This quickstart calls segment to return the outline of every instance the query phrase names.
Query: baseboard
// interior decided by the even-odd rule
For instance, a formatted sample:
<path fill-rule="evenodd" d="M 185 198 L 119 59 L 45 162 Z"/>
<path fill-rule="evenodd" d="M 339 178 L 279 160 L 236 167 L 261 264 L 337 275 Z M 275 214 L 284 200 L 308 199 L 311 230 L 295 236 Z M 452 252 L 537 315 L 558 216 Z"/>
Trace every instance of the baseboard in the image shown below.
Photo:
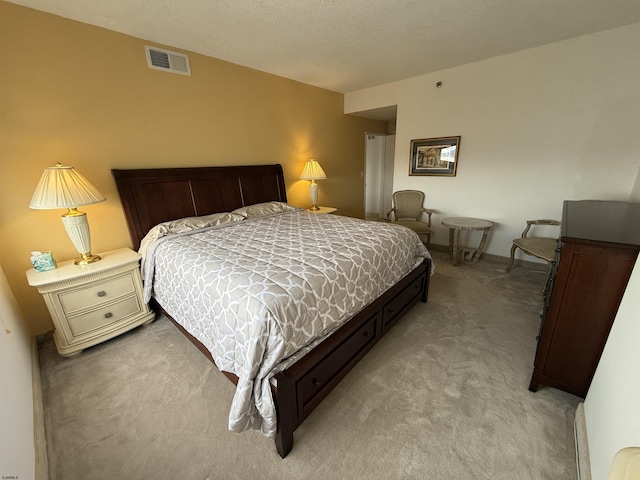
<path fill-rule="evenodd" d="M 514 259 L 514 267 L 521 267 L 537 271 L 546 272 L 547 267 L 547 263 L 545 263 L 520 259 Z M 509 257 L 485 253 L 481 253 L 479 258 L 504 264 L 505 269 L 509 262 Z M 449 246 L 430 243 L 428 249 L 430 250 L 442 252 L 449 252 Z"/>
<path fill-rule="evenodd" d="M 39 346 L 45 343 L 45 342 L 53 340 L 53 336 L 54 330 L 52 329 L 42 334 L 40 334 L 35 337 L 37 345 Z"/>
<path fill-rule="evenodd" d="M 575 414 L 574 431 L 576 450 L 576 463 L 578 476 L 578 480 L 591 480 L 591 476 L 588 441 L 586 427 L 586 422 L 583 401 L 578 406 Z"/>
<path fill-rule="evenodd" d="M 42 388 L 39 364 L 38 345 L 35 336 L 32 340 L 31 355 L 32 371 L 33 409 L 34 436 L 35 458 L 35 480 L 48 480 L 48 461 L 44 419 L 44 410 Z"/>

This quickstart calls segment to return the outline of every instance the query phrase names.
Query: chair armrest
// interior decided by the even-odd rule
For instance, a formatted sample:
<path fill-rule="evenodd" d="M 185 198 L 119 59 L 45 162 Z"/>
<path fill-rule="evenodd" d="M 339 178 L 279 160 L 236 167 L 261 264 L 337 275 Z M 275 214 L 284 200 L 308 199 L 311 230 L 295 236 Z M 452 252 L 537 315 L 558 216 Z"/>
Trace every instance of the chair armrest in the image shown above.
<path fill-rule="evenodd" d="M 391 213 L 393 212 L 395 216 L 395 208 L 391 208 L 391 209 L 387 211 L 386 216 L 387 220 L 390 221 L 391 221 Z"/>
<path fill-rule="evenodd" d="M 527 238 L 527 235 L 533 224 L 534 226 L 535 222 L 536 221 L 529 221 L 531 220 L 527 221 L 527 225 L 524 231 L 522 232 L 521 237 L 522 238 Z"/>
<path fill-rule="evenodd" d="M 421 210 L 422 212 L 427 214 L 428 216 L 428 221 L 427 223 L 430 228 L 431 224 L 431 216 L 434 212 L 435 211 L 431 209 L 421 208 Z"/>
<path fill-rule="evenodd" d="M 527 236 L 529 231 L 533 225 L 545 225 L 560 226 L 561 222 L 556 220 L 548 219 L 537 219 L 535 220 L 527 220 L 527 225 L 525 229 L 521 234 L 521 238 L 528 238 Z"/>

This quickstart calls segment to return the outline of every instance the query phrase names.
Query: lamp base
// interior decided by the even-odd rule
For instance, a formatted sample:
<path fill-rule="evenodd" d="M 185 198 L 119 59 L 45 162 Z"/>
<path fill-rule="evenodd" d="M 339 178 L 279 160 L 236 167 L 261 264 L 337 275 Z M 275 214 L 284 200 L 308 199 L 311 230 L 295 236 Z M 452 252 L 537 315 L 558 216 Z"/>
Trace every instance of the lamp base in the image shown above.
<path fill-rule="evenodd" d="M 310 198 L 312 206 L 308 210 L 315 211 L 320 210 L 317 204 L 318 198 L 318 184 L 312 179 L 310 184 L 309 187 Z"/>
<path fill-rule="evenodd" d="M 74 260 L 74 265 L 87 265 L 95 262 L 101 259 L 98 255 L 91 255 L 91 251 L 90 233 L 86 215 L 84 212 L 79 212 L 75 207 L 71 207 L 68 212 L 62 215 L 62 221 L 69 236 L 77 251 L 80 253 L 81 257 Z"/>
<path fill-rule="evenodd" d="M 97 255 L 94 255 L 89 252 L 90 253 L 81 254 L 81 257 L 74 260 L 74 264 L 77 265 L 87 265 L 95 262 L 101 260 L 101 257 Z"/>

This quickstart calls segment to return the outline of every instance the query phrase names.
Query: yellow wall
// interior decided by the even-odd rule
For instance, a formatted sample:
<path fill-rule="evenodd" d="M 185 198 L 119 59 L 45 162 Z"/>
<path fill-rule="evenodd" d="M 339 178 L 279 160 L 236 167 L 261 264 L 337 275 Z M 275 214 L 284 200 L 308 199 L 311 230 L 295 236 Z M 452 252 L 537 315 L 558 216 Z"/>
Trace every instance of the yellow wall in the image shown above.
<path fill-rule="evenodd" d="M 29 210 L 28 205 L 43 168 L 59 162 L 77 167 L 107 198 L 107 202 L 81 208 L 88 214 L 92 235 L 92 251 L 99 252 L 131 245 L 117 192 L 110 170 L 114 168 L 132 168 L 279 163 L 283 164 L 289 203 L 308 207 L 308 183 L 297 179 L 307 158 L 319 160 L 329 178 L 320 182 L 319 204 L 335 206 L 345 215 L 363 216 L 363 186 L 360 174 L 364 164 L 364 132 L 385 132 L 384 123 L 343 115 L 343 95 L 189 52 L 192 77 L 148 69 L 144 47 L 149 42 L 0 1 L 0 220 L 0 262 L 34 335 L 54 328 L 41 296 L 26 283 L 25 271 L 30 268 L 30 250 L 51 250 L 59 261 L 77 256 L 59 218 L 63 211 Z"/>

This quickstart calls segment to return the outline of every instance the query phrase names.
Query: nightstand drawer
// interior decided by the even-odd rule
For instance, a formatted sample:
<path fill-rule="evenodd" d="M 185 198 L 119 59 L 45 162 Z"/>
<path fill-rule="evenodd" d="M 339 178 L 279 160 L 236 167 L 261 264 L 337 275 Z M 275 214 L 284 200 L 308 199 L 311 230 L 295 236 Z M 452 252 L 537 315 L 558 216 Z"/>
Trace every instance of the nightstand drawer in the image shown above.
<path fill-rule="evenodd" d="M 119 297 L 136 292 L 134 281 L 131 274 L 128 273 L 117 277 L 73 290 L 62 293 L 59 296 L 60 302 L 65 313 L 70 314 L 89 307 L 94 307 L 99 304 L 112 301 Z"/>
<path fill-rule="evenodd" d="M 111 323 L 120 321 L 125 317 L 133 315 L 141 312 L 142 308 L 136 295 L 133 295 L 120 301 L 81 315 L 70 317 L 68 319 L 69 326 L 74 337 L 81 335 L 97 328 L 102 328 Z"/>

